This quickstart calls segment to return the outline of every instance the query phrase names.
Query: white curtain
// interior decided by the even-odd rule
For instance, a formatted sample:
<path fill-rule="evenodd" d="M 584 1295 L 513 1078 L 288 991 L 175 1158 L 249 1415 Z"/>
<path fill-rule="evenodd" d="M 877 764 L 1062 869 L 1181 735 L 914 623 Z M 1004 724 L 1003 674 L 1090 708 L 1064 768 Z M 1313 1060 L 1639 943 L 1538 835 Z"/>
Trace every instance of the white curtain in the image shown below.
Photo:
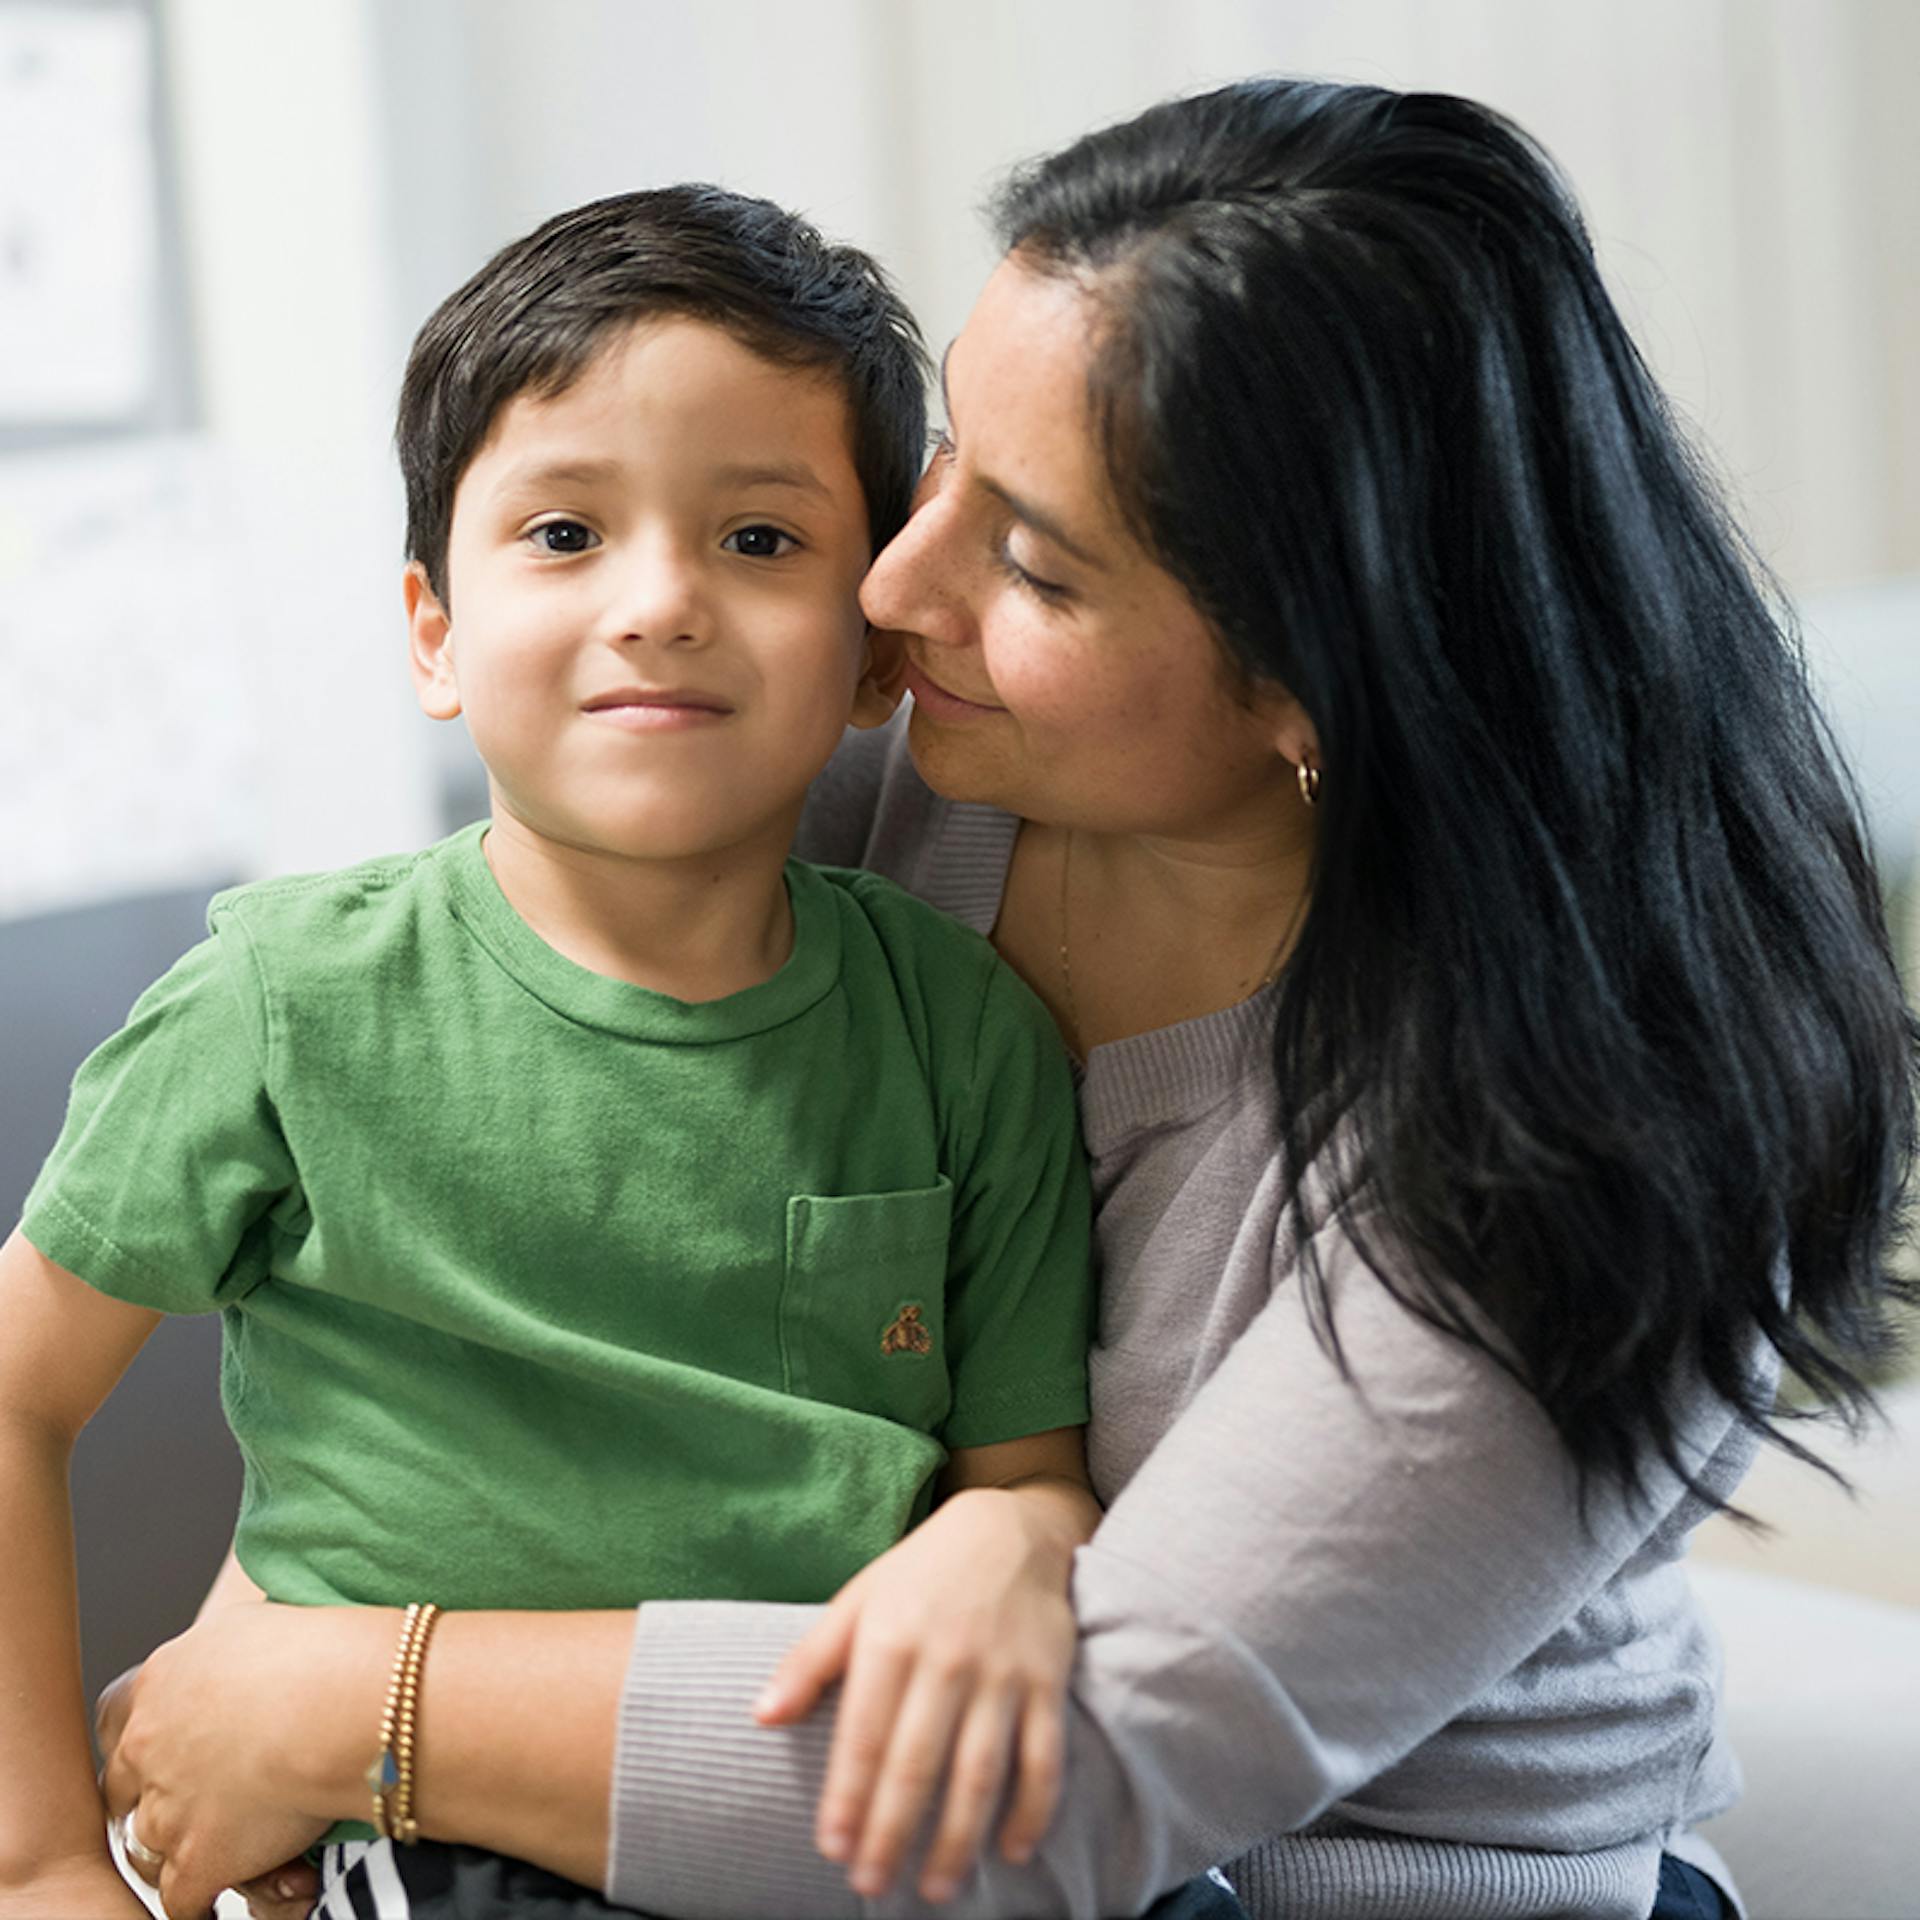
<path fill-rule="evenodd" d="M 410 14 L 409 37 L 461 42 L 469 254 L 576 200 L 648 182 L 705 174 L 797 204 L 893 264 L 936 344 L 956 330 L 991 256 L 974 208 L 1005 165 L 1168 93 L 1258 71 L 1301 72 L 1468 93 L 1510 113 L 1554 151 L 1581 193 L 1607 271 L 1654 366 L 1729 473 L 1762 548 L 1798 589 L 1920 568 L 1920 125 L 1909 96 L 1920 71 L 1920 7 L 1911 0 L 1097 0 L 816 0 L 797 8 L 560 0 L 533 25 L 517 0 L 467 0 Z M 424 302 L 462 263 L 437 257 Z M 417 57 L 388 71 L 432 70 Z"/>

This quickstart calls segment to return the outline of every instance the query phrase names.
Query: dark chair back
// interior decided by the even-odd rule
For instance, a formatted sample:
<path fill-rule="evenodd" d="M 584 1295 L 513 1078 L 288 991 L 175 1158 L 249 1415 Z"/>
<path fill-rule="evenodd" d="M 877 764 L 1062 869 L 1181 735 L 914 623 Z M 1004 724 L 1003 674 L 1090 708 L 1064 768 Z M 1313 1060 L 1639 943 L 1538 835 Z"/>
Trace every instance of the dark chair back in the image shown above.
<path fill-rule="evenodd" d="M 240 1459 L 224 1425 L 218 1398 L 219 1320 L 209 1317 L 164 1321 L 76 1447 L 72 1477 L 85 1679 L 90 1699 L 108 1679 L 188 1623 L 231 1539 L 241 1484 Z M 60 1128 L 72 1074 L 90 1050 L 119 1026 L 137 995 L 203 934 L 209 887 L 127 899 L 0 923 L 0 1212 L 9 1231 Z"/>

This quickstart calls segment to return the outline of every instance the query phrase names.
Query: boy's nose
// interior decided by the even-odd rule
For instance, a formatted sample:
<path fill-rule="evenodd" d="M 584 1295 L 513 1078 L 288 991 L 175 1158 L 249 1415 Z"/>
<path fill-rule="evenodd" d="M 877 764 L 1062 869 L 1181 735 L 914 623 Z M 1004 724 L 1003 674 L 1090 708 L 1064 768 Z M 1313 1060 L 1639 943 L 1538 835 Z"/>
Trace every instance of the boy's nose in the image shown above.
<path fill-rule="evenodd" d="M 682 555 L 657 551 L 636 558 L 622 570 L 607 610 L 612 637 L 621 642 L 686 647 L 705 644 L 712 635 L 711 617 L 698 568 Z"/>

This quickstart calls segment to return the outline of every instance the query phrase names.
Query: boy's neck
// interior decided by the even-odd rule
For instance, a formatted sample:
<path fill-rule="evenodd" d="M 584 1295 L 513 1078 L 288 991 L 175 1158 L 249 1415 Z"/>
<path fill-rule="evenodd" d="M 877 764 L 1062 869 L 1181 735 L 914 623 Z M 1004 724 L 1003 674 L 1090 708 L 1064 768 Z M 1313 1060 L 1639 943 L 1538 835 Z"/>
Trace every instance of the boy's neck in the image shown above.
<path fill-rule="evenodd" d="M 716 1000 L 763 983 L 782 968 L 792 949 L 793 923 L 783 875 L 791 834 L 679 860 L 636 859 L 565 844 L 541 835 L 497 803 L 482 847 L 496 881 L 515 913 L 549 946 L 584 969 L 692 1003 Z"/>

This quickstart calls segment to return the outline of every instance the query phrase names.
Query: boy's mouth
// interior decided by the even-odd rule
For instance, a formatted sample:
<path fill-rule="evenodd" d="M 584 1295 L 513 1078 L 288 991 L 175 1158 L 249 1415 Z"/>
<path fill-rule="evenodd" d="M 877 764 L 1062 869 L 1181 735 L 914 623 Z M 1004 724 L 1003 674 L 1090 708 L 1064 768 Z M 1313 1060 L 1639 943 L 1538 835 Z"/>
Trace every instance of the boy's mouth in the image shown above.
<path fill-rule="evenodd" d="M 729 716 L 734 709 L 720 697 L 696 690 L 676 688 L 660 689 L 625 687 L 594 696 L 582 705 L 583 712 L 625 729 L 637 731 L 657 731 L 704 724 Z"/>

